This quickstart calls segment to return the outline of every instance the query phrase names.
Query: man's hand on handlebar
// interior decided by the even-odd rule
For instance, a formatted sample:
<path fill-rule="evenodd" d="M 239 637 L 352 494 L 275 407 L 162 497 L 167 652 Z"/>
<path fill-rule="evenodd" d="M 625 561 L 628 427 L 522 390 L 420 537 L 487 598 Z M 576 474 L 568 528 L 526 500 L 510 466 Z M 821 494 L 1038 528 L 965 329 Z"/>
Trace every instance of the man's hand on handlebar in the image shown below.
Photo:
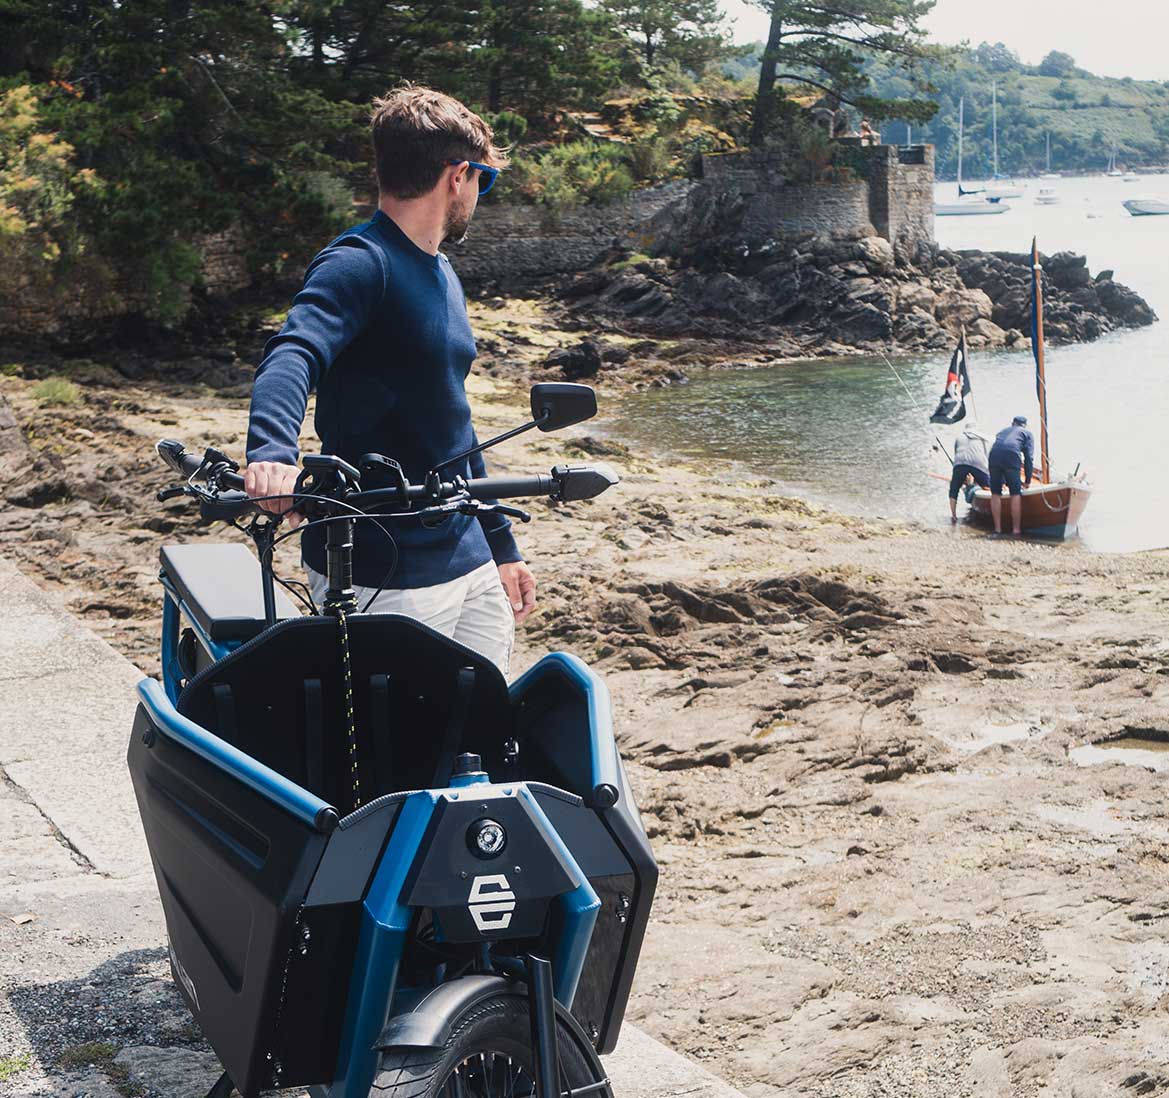
<path fill-rule="evenodd" d="M 276 515 L 284 515 L 290 528 L 295 529 L 303 520 L 303 516 L 293 508 L 292 493 L 301 470 L 296 466 L 282 463 L 261 461 L 248 464 L 244 471 L 244 485 L 247 495 L 252 498 L 267 497 L 281 497 L 261 500 L 257 505 L 260 509 Z"/>

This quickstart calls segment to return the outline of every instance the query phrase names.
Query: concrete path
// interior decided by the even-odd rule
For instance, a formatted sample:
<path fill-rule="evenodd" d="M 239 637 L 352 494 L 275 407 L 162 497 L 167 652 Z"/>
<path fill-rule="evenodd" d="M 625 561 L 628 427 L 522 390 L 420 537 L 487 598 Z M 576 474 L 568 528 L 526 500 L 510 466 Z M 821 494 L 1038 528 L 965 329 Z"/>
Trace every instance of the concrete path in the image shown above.
<path fill-rule="evenodd" d="M 219 1071 L 171 983 L 164 949 L 165 933 L 125 761 L 139 671 L 0 557 L 0 1093 L 13 1098 L 112 1098 L 127 1095 L 163 1098 L 203 1098 Z M 737 1091 L 635 1028 L 626 1026 L 618 1052 L 605 1059 L 617 1098 L 741 1098 Z"/>

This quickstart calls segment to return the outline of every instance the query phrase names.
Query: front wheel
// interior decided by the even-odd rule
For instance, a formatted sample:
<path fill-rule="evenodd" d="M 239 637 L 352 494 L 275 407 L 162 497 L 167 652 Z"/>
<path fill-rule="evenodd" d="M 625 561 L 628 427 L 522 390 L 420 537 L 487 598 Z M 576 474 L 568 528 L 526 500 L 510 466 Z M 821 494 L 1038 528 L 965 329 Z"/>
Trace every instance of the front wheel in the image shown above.
<path fill-rule="evenodd" d="M 528 1004 L 523 996 L 500 994 L 474 1004 L 452 1022 L 451 1035 L 442 1049 L 394 1049 L 383 1053 L 370 1098 L 533 1098 L 535 1091 Z M 602 1068 L 586 1037 L 562 1014 L 557 1018 L 561 1095 L 586 1088 L 587 1098 L 613 1098 Z"/>

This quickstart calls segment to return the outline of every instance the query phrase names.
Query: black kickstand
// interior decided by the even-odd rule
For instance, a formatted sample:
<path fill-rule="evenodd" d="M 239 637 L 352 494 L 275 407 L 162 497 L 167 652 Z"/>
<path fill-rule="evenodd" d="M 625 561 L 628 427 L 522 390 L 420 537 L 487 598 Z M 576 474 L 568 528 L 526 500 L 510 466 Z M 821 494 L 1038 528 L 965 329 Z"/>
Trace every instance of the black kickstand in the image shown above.
<path fill-rule="evenodd" d="M 536 1091 L 536 1098 L 560 1098 L 556 1016 L 551 964 L 547 959 L 529 955 L 526 960 L 528 975 L 528 993 Z"/>
<path fill-rule="evenodd" d="M 206 1098 L 229 1098 L 234 1090 L 234 1086 L 226 1070 L 220 1077 L 207 1094 Z"/>

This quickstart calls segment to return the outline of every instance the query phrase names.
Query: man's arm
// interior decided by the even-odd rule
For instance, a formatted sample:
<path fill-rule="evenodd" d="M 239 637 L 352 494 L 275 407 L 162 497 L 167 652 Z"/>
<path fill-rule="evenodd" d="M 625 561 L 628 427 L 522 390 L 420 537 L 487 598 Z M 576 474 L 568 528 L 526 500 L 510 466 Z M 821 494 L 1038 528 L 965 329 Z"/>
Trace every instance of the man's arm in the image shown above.
<path fill-rule="evenodd" d="M 310 266 L 281 331 L 269 341 L 254 380 L 249 420 L 245 488 L 251 496 L 278 495 L 290 491 L 298 474 L 299 436 L 310 392 L 349 343 L 364 329 L 385 294 L 387 275 L 380 253 L 360 236 L 350 236 L 321 252 Z M 263 505 L 269 511 L 282 514 L 290 505 L 282 500 L 273 500 Z"/>
<path fill-rule="evenodd" d="M 1023 445 L 1025 484 L 1029 487 L 1033 476 L 1034 446 L 1034 442 L 1032 434 L 1028 431 L 1024 432 Z"/>
<path fill-rule="evenodd" d="M 499 570 L 500 578 L 511 605 L 517 623 L 522 622 L 531 612 L 535 604 L 535 579 L 524 561 L 513 536 L 511 520 L 506 515 L 489 514 L 478 517 L 494 560 Z M 469 460 L 470 473 L 473 480 L 487 475 L 485 462 L 482 453 L 476 453 Z M 474 437 L 474 446 L 479 441 Z"/>

